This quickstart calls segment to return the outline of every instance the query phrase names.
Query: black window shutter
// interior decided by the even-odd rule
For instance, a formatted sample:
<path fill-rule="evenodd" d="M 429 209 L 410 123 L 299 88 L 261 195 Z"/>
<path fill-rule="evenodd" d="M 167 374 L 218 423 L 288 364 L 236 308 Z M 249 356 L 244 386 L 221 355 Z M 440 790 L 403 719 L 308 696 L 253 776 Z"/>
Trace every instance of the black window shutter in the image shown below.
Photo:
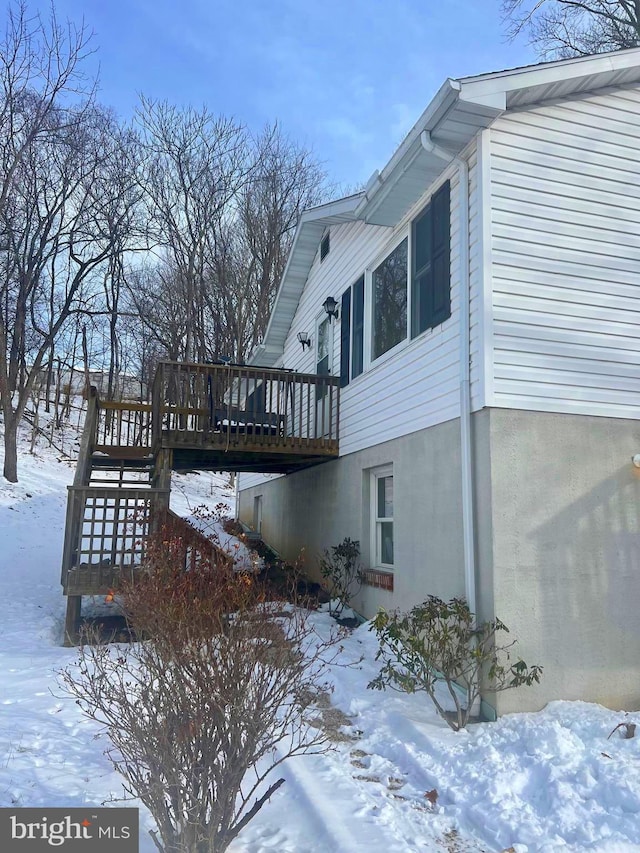
<path fill-rule="evenodd" d="M 412 304 L 411 335 L 414 337 L 427 329 L 432 315 L 431 259 L 432 253 L 432 205 L 428 205 L 412 223 Z"/>
<path fill-rule="evenodd" d="M 330 250 L 330 232 L 327 232 L 325 236 L 322 239 L 320 249 L 320 261 L 322 262 L 328 254 Z"/>
<path fill-rule="evenodd" d="M 434 325 L 433 320 L 434 314 L 433 295 L 433 271 L 431 266 L 427 266 L 420 274 L 416 276 L 414 284 L 414 295 L 416 296 L 413 313 L 413 321 L 412 334 L 414 337 Z"/>
<path fill-rule="evenodd" d="M 350 348 L 351 314 L 351 288 L 349 288 L 342 294 L 340 320 L 341 325 L 340 336 L 341 340 L 340 361 L 340 387 L 345 387 L 349 382 Z"/>
<path fill-rule="evenodd" d="M 364 336 L 364 276 L 361 276 L 353 286 L 353 312 L 352 361 L 351 378 L 353 379 L 362 374 L 363 370 Z"/>
<path fill-rule="evenodd" d="M 437 192 L 431 200 L 432 214 L 431 220 L 432 228 L 431 289 L 432 295 L 430 309 L 430 318 L 428 326 L 433 327 L 442 323 L 451 316 L 450 257 L 450 183 L 448 180 Z"/>

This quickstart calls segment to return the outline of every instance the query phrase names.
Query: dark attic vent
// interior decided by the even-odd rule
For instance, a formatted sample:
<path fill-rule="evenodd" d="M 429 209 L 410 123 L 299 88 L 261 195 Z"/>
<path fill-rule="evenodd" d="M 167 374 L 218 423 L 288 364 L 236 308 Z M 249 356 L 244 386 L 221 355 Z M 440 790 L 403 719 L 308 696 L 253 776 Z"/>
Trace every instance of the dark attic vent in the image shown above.
<path fill-rule="evenodd" d="M 320 261 L 322 262 L 326 257 L 329 253 L 330 249 L 330 234 L 328 231 L 321 241 L 320 252 Z"/>

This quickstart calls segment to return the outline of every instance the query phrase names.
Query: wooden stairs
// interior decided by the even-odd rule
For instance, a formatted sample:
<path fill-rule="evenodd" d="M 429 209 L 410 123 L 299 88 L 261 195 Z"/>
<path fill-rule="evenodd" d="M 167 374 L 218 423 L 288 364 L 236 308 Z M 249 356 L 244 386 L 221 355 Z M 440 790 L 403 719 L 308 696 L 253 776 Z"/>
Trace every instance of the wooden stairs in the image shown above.
<path fill-rule="evenodd" d="M 150 534 L 169 522 L 184 541 L 185 569 L 196 554 L 213 547 L 209 540 L 169 510 L 172 470 L 260 471 L 285 473 L 333 459 L 338 455 L 339 386 L 337 378 L 226 365 L 194 365 L 165 362 L 160 364 L 154 380 L 152 403 L 101 401 L 95 389 L 90 393 L 74 481 L 68 490 L 61 582 L 66 600 L 65 643 L 77 642 L 83 596 L 109 594 L 125 578 L 131 578 L 141 565 Z"/>

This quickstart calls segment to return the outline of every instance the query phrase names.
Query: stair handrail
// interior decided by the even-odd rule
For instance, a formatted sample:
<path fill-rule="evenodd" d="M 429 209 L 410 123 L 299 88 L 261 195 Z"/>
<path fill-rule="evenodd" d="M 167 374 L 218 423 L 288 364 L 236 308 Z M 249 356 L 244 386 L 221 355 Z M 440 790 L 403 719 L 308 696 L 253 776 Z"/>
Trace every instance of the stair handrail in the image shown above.
<path fill-rule="evenodd" d="M 91 457 L 96 440 L 98 421 L 98 412 L 99 402 L 97 390 L 94 386 L 90 386 L 87 400 L 87 409 L 85 417 L 83 432 L 81 438 L 73 486 L 83 486 L 88 484 L 91 471 Z"/>
<path fill-rule="evenodd" d="M 159 362 L 154 375 L 152 386 L 151 402 L 152 406 L 152 420 L 151 441 L 154 452 L 160 445 L 161 441 L 162 419 L 162 409 L 164 398 L 164 388 L 165 384 L 164 375 L 164 362 Z"/>
<path fill-rule="evenodd" d="M 233 566 L 233 557 L 212 537 L 200 530 L 187 519 L 168 508 L 159 512 L 160 529 L 165 528 L 165 533 L 168 537 L 177 536 L 184 541 L 184 556 L 185 563 L 184 570 L 188 569 L 186 564 L 187 550 L 192 549 L 196 552 L 213 556 L 215 564 L 229 568 Z"/>

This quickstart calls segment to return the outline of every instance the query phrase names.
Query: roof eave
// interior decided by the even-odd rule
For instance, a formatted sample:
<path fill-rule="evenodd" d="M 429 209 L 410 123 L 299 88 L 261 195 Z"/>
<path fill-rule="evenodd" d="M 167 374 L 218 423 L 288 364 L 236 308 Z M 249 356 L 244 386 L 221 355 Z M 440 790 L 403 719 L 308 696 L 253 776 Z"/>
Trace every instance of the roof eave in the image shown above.
<path fill-rule="evenodd" d="M 316 251 L 325 228 L 331 224 L 357 220 L 376 225 L 395 226 L 419 198 L 418 189 L 430 186 L 450 163 L 441 156 L 443 150 L 451 154 L 451 161 L 472 140 L 480 129 L 490 126 L 495 119 L 511 107 L 527 106 L 554 97 L 565 97 L 609 86 L 640 82 L 640 47 L 608 54 L 565 60 L 458 79 L 447 79 L 381 172 L 374 172 L 363 193 L 306 211 L 300 217 L 290 254 L 265 335 L 265 343 L 256 348 L 249 362 L 273 366 L 282 355 L 285 340 Z M 428 151 L 422 146 L 421 135 L 425 130 L 437 145 L 438 153 Z"/>
<path fill-rule="evenodd" d="M 506 107 L 527 105 L 547 99 L 559 82 L 563 83 L 564 98 L 580 92 L 618 84 L 619 79 L 622 83 L 640 80 L 640 47 L 610 53 L 560 60 L 472 77 L 460 78 L 462 97 L 467 100 L 482 99 L 503 95 Z"/>
<path fill-rule="evenodd" d="M 326 228 L 332 225 L 356 220 L 355 211 L 364 194 L 360 193 L 305 210 L 299 217 L 293 242 L 264 337 L 264 342 L 255 347 L 249 358 L 249 364 L 258 364 L 265 367 L 273 367 L 282 355 L 287 333 L 294 316 L 296 306 L 310 270 L 317 247 Z"/>
<path fill-rule="evenodd" d="M 392 185 L 394 177 L 402 173 L 421 151 L 420 137 L 423 130 L 432 131 L 456 102 L 460 88 L 456 80 L 448 78 L 417 121 L 381 172 L 375 171 L 366 185 L 364 196 L 356 210 L 356 218 L 369 222 L 376 209 Z"/>

